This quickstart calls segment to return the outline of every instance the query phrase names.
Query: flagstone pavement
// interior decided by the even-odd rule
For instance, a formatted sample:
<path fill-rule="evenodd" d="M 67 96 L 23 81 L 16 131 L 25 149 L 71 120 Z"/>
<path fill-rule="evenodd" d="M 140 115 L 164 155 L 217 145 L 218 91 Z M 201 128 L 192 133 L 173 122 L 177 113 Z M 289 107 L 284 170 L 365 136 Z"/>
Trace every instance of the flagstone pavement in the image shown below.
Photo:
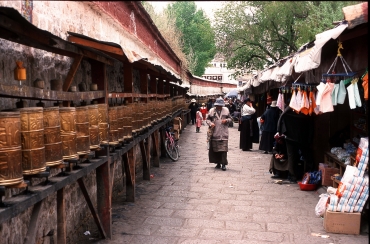
<path fill-rule="evenodd" d="M 227 171 L 216 169 L 214 164 L 208 163 L 208 154 L 206 142 L 206 126 L 202 126 L 199 133 L 195 133 L 195 125 L 188 124 L 182 131 L 179 142 L 181 155 L 178 161 L 174 162 L 167 158 L 161 158 L 160 167 L 150 167 L 152 177 L 150 181 L 137 180 L 136 185 L 136 198 L 134 203 L 124 202 L 124 196 L 114 200 L 112 212 L 112 240 L 98 240 L 91 237 L 89 243 L 111 244 L 115 243 L 186 244 L 206 244 L 227 243 L 234 244 L 287 243 L 308 244 L 319 243 L 352 244 L 369 243 L 368 232 L 360 235 L 351 235 L 328 233 L 323 229 L 323 219 L 315 215 L 315 207 L 319 199 L 320 191 L 300 191 L 298 184 L 275 184 L 268 170 L 271 154 L 263 154 L 258 149 L 258 144 L 254 144 L 251 153 L 239 150 L 239 133 L 237 129 L 237 124 L 229 128 L 229 146 Z M 327 239 L 314 234 L 328 235 Z"/>

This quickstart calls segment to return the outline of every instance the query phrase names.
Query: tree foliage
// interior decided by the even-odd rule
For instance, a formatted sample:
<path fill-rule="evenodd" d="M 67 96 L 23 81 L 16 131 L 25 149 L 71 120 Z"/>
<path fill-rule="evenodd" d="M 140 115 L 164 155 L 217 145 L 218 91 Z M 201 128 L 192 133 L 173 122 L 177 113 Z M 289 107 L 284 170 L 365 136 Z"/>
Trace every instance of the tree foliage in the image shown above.
<path fill-rule="evenodd" d="M 182 34 L 177 28 L 173 19 L 174 18 L 169 11 L 165 11 L 159 14 L 156 13 L 153 7 L 149 2 L 145 1 L 141 1 L 143 6 L 150 16 L 163 37 L 167 42 L 171 48 L 175 53 L 182 63 L 182 70 L 188 70 L 189 68 L 188 58 L 182 50 L 183 44 L 182 38 Z"/>
<path fill-rule="evenodd" d="M 173 21 L 174 21 L 178 29 L 182 34 L 182 39 L 183 43 L 182 50 L 187 56 L 189 65 L 189 70 L 195 75 L 200 76 L 204 74 L 205 69 L 216 53 L 215 36 L 209 19 L 204 14 L 203 10 L 198 10 L 193 0 L 192 1 L 175 2 L 169 5 L 166 10 L 169 13 L 174 17 Z"/>
<path fill-rule="evenodd" d="M 214 27 L 218 51 L 226 57 L 228 67 L 236 69 L 238 71 L 233 75 L 237 76 L 244 73 L 243 69 L 250 70 L 259 70 L 297 51 L 300 46 L 315 39 L 315 35 L 326 30 L 334 27 L 333 21 L 343 20 L 342 7 L 355 4 L 359 2 L 337 2 L 315 1 L 231 1 L 226 3 L 222 9 L 216 11 Z"/>

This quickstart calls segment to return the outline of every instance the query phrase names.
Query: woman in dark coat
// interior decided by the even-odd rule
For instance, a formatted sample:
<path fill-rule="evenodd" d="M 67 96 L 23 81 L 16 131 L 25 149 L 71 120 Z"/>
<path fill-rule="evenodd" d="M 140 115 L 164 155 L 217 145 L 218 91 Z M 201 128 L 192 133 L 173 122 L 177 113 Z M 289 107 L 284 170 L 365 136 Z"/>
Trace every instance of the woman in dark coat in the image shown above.
<path fill-rule="evenodd" d="M 252 148 L 252 144 L 254 143 L 258 143 L 259 141 L 259 130 L 257 121 L 255 111 L 253 108 L 252 101 L 248 98 L 243 102 L 245 102 L 244 106 L 242 106 L 241 112 L 242 116 L 241 123 L 239 128 L 240 132 L 240 143 L 239 147 L 244 151 L 250 151 Z M 250 111 L 249 113 L 247 112 Z"/>
<path fill-rule="evenodd" d="M 265 154 L 272 151 L 274 144 L 275 139 L 274 138 L 275 133 L 276 135 L 277 129 L 277 125 L 279 117 L 279 110 L 277 106 L 276 105 L 276 101 L 273 101 L 270 106 L 270 108 L 265 111 L 261 118 L 263 122 L 262 133 L 261 140 L 259 146 L 259 150 L 263 150 Z"/>

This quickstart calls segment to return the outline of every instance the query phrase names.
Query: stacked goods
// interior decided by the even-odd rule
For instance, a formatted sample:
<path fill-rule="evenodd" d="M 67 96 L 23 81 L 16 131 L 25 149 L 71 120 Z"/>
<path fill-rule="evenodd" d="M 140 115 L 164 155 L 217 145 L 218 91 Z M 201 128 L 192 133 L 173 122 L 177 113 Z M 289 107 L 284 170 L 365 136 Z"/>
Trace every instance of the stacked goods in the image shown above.
<path fill-rule="evenodd" d="M 327 231 L 336 233 L 359 234 L 360 226 L 361 213 L 369 195 L 369 178 L 367 173 L 364 173 L 368 163 L 368 138 L 361 138 L 355 164 L 356 166 L 347 165 L 346 169 L 339 185 L 334 194 L 329 195 L 329 203 L 325 215 L 324 226 Z M 351 218 L 356 215 L 351 223 L 351 227 L 348 223 L 348 218 Z"/>

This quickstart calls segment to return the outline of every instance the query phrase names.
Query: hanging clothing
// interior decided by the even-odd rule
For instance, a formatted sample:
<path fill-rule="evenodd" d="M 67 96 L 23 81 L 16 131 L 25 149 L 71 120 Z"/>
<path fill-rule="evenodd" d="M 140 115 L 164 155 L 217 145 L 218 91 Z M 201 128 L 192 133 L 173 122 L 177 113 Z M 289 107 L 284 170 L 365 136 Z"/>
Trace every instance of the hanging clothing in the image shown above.
<path fill-rule="evenodd" d="M 306 115 L 308 115 L 308 112 L 310 104 L 308 98 L 306 91 L 303 91 L 302 94 L 302 100 L 300 112 Z"/>
<path fill-rule="evenodd" d="M 354 85 L 354 86 L 355 102 L 357 107 L 361 107 L 362 105 L 362 104 L 359 91 L 358 86 L 357 80 L 358 82 L 357 78 L 356 80 L 353 85 Z"/>
<path fill-rule="evenodd" d="M 332 91 L 334 88 L 334 83 L 328 82 L 325 85 L 324 89 L 322 92 L 321 100 L 320 105 L 320 111 L 323 113 L 330 112 L 334 111 L 331 95 Z"/>
<path fill-rule="evenodd" d="M 293 90 L 293 91 L 291 99 L 289 106 L 290 107 L 296 111 L 298 111 L 299 113 L 300 109 L 301 99 L 300 91 L 296 90 L 298 91 Z"/>
<path fill-rule="evenodd" d="M 284 95 L 285 94 L 279 93 L 277 101 L 277 107 L 282 111 L 284 111 L 285 108 Z"/>
<path fill-rule="evenodd" d="M 358 89 L 357 82 L 356 80 L 356 82 L 352 82 L 347 88 L 349 103 L 350 109 L 355 109 L 357 105 L 359 107 L 361 107 L 362 106 Z"/>
<path fill-rule="evenodd" d="M 316 104 L 315 99 L 315 95 L 313 91 L 310 91 L 309 96 L 309 101 L 310 105 L 308 113 L 309 115 L 313 115 L 311 114 L 314 113 L 315 108 L 317 107 Z"/>
<path fill-rule="evenodd" d="M 337 104 L 344 104 L 345 99 L 347 92 L 345 86 L 346 80 L 341 80 L 339 84 L 339 88 L 337 96 Z"/>
<path fill-rule="evenodd" d="M 368 98 L 368 72 L 367 70 L 365 74 L 362 78 L 362 85 L 364 89 L 364 98 L 367 102 Z"/>
<path fill-rule="evenodd" d="M 338 95 L 339 87 L 341 85 L 337 84 L 334 84 L 334 88 L 332 92 L 332 103 L 335 107 L 337 104 Z"/>

